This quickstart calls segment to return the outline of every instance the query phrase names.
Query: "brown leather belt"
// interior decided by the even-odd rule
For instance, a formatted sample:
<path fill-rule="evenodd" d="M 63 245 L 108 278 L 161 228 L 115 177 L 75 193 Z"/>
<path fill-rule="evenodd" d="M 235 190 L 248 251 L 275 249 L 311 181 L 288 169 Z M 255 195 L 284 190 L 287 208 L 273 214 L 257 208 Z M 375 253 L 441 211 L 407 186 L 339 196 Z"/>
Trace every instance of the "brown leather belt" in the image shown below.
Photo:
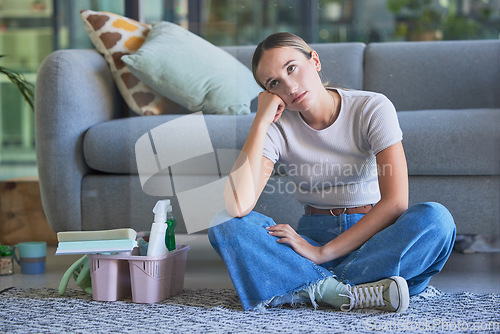
<path fill-rule="evenodd" d="M 320 209 L 307 205 L 305 207 L 305 214 L 308 215 L 328 215 L 337 216 L 343 214 L 364 214 L 368 212 L 372 209 L 373 205 L 369 204 L 371 205 L 359 206 L 361 207 L 347 208 L 325 209 Z"/>

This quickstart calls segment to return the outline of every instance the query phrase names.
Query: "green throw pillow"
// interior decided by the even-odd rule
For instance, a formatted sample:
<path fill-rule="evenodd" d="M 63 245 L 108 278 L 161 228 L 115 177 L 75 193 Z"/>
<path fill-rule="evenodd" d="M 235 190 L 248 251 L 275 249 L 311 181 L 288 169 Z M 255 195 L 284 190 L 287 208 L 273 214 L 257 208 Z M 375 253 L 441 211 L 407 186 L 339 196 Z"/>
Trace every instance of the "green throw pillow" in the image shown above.
<path fill-rule="evenodd" d="M 209 114 L 250 114 L 250 103 L 258 94 L 261 90 L 254 80 L 250 70 L 230 54 L 178 25 L 168 22 L 162 22 L 152 26 L 145 42 L 136 53 L 121 57 L 133 74 L 146 84 L 164 96 L 194 112 L 199 111 Z"/>

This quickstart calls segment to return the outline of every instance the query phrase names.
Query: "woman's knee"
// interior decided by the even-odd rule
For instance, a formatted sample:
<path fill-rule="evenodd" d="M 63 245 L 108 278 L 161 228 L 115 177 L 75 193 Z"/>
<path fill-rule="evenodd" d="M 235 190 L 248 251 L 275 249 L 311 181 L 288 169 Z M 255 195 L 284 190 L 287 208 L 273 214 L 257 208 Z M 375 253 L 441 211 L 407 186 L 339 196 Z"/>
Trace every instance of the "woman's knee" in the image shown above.
<path fill-rule="evenodd" d="M 222 236 L 225 238 L 232 237 L 236 237 L 247 234 L 248 230 L 253 230 L 257 227 L 267 227 L 275 224 L 271 218 L 256 212 L 251 212 L 247 215 L 243 217 L 232 217 L 224 210 L 217 213 L 212 220 L 208 233 L 209 241 L 214 242 L 218 237 Z"/>
<path fill-rule="evenodd" d="M 454 237 L 456 228 L 454 220 L 448 209 L 440 203 L 432 202 L 425 202 L 413 206 L 406 211 L 416 217 L 412 222 L 418 229 L 428 229 L 433 231 L 434 233 L 444 237 L 453 235 Z"/>

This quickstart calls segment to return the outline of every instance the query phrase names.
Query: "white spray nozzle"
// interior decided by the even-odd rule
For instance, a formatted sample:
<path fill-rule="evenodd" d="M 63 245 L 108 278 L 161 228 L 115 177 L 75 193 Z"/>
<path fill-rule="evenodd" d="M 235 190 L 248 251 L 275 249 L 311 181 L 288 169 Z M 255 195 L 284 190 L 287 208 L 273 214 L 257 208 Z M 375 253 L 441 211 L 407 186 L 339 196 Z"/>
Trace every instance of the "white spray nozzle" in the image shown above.
<path fill-rule="evenodd" d="M 155 215 L 154 223 L 165 223 L 167 220 L 167 212 L 169 208 L 171 208 L 170 204 L 170 200 L 166 199 L 168 200 L 160 200 L 158 201 L 153 209 L 153 212 Z"/>

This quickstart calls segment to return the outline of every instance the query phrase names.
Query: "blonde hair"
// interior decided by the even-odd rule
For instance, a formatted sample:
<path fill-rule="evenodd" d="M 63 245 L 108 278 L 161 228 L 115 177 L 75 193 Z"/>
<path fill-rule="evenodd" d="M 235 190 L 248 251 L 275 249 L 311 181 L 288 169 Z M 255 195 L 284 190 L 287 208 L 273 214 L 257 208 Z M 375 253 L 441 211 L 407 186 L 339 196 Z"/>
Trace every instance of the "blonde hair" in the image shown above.
<path fill-rule="evenodd" d="M 311 59 L 313 50 L 303 39 L 298 36 L 291 33 L 285 32 L 279 32 L 281 33 L 276 33 L 269 36 L 259 44 L 254 52 L 252 59 L 252 70 L 253 76 L 255 80 L 264 90 L 266 89 L 259 81 L 256 73 L 258 65 L 264 52 L 265 51 L 273 48 L 288 47 L 293 48 L 299 51 L 305 55 L 307 59 Z M 319 72 L 320 78 L 322 80 L 324 88 L 330 86 L 329 82 L 325 81 L 322 72 Z"/>
<path fill-rule="evenodd" d="M 304 54 L 307 59 L 311 59 L 313 50 L 303 39 L 291 33 L 285 32 L 281 32 L 269 36 L 259 44 L 254 52 L 252 60 L 252 70 L 254 78 L 259 85 L 264 89 L 266 88 L 259 82 L 256 72 L 257 68 L 260 61 L 264 51 L 274 48 L 286 47 L 290 47 L 298 50 Z"/>

